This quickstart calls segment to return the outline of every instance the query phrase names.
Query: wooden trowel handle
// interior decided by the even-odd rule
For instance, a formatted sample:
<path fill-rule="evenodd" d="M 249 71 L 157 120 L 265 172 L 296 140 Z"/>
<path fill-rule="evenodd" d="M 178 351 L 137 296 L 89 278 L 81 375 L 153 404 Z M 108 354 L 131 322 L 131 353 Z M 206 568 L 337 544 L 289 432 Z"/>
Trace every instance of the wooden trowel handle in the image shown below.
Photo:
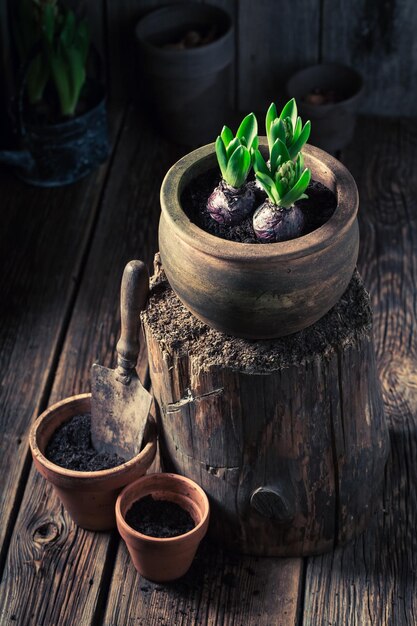
<path fill-rule="evenodd" d="M 140 323 L 139 318 L 140 311 L 144 308 L 147 300 L 149 289 L 149 275 L 145 265 L 142 261 L 134 260 L 128 263 L 125 268 L 122 276 L 120 302 L 121 314 L 121 335 L 116 347 L 118 355 L 117 360 L 117 377 L 122 382 L 128 383 L 132 372 L 136 365 L 140 347 L 139 338 Z"/>

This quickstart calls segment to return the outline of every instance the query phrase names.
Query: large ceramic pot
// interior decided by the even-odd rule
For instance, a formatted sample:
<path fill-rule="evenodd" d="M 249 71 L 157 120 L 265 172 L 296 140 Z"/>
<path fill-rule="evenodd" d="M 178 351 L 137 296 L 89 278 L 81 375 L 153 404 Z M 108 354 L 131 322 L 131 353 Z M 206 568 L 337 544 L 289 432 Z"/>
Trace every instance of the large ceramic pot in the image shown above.
<path fill-rule="evenodd" d="M 155 457 L 157 444 L 155 423 L 149 420 L 144 437 L 145 445 L 137 455 L 121 465 L 106 470 L 86 472 L 66 469 L 55 464 L 45 457 L 45 450 L 52 435 L 59 426 L 76 415 L 91 412 L 91 393 L 86 393 L 70 397 L 55 404 L 42 413 L 33 425 L 30 434 L 29 442 L 35 467 L 46 480 L 52 484 L 57 494 L 73 520 L 78 526 L 90 530 L 107 530 L 116 526 L 115 513 L 115 503 L 118 495 L 125 486 L 144 475 Z"/>
<path fill-rule="evenodd" d="M 181 206 L 181 194 L 188 182 L 198 175 L 217 166 L 213 143 L 198 149 L 182 158 L 167 173 L 161 189 L 161 203 L 162 211 L 159 228 L 159 244 L 162 263 L 171 286 L 183 303 L 193 314 L 212 327 L 227 334 L 255 339 L 272 338 L 291 334 L 311 325 L 328 312 L 343 294 L 348 285 L 357 261 L 359 238 L 357 219 L 358 195 L 356 184 L 350 173 L 340 162 L 323 151 L 308 145 L 303 150 L 306 166 L 312 170 L 312 178 L 324 184 L 334 192 L 337 198 L 337 206 L 333 215 L 323 226 L 305 236 L 290 241 L 270 244 L 247 244 L 223 240 L 207 233 L 190 221 Z M 260 139 L 261 150 L 266 154 L 267 144 L 265 137 Z"/>
<path fill-rule="evenodd" d="M 209 522 L 209 501 L 203 489 L 191 479 L 171 473 L 162 473 L 145 476 L 125 488 L 117 499 L 116 506 L 116 516 L 118 529 L 127 546 L 134 565 L 138 572 L 146 578 L 156 582 L 164 582 L 174 580 L 184 575 L 190 567 L 200 543 L 207 531 Z M 151 494 L 154 499 L 174 502 L 189 513 L 194 521 L 195 527 L 188 532 L 177 536 L 167 538 L 155 537 L 142 534 L 127 524 L 125 517 L 134 502 Z"/>

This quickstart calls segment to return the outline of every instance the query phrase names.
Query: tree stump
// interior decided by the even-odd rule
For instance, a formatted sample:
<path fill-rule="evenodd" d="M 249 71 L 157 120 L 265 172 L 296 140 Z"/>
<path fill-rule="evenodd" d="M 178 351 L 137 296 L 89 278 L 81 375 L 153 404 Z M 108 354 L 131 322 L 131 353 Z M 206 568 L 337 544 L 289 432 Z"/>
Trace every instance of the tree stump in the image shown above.
<path fill-rule="evenodd" d="M 169 287 L 157 256 L 148 307 L 141 317 L 147 342 L 152 386 L 159 414 L 161 456 L 164 469 L 185 475 L 200 484 L 208 494 L 212 507 L 211 534 L 233 550 L 256 555 L 297 556 L 321 553 L 344 543 L 364 529 L 379 498 L 389 443 L 376 367 L 372 334 L 372 317 L 369 298 L 358 273 L 354 275 L 343 297 L 329 313 L 311 327 L 293 335 L 269 341 L 253 341 L 227 336 L 208 327 L 189 313 Z"/>

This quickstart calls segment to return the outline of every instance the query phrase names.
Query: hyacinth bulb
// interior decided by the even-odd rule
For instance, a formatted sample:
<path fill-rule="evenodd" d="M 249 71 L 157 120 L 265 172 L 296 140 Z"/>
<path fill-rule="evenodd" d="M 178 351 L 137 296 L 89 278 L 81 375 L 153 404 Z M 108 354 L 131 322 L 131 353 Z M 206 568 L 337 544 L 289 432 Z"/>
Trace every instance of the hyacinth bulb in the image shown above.
<path fill-rule="evenodd" d="M 278 242 L 290 240 L 300 236 L 302 232 L 304 224 L 304 218 L 302 210 L 295 205 L 287 209 L 279 207 L 266 200 L 255 212 L 253 218 L 253 226 L 256 237 L 262 242 L 267 243 Z"/>
<path fill-rule="evenodd" d="M 228 225 L 235 225 L 240 223 L 253 212 L 256 200 L 256 197 L 253 184 L 247 184 L 237 189 L 229 186 L 222 180 L 218 186 L 214 190 L 208 199 L 207 208 L 212 218 L 220 223 Z"/>

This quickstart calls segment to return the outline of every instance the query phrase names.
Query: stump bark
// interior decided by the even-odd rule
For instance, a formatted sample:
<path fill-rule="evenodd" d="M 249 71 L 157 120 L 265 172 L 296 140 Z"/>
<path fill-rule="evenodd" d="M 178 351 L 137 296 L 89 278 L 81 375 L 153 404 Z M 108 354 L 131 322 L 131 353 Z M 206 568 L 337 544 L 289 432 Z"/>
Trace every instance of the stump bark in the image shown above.
<path fill-rule="evenodd" d="M 147 342 L 152 386 L 159 412 L 160 442 L 163 467 L 193 479 L 205 489 L 212 505 L 211 534 L 232 549 L 256 555 L 297 556 L 321 553 L 345 542 L 363 530 L 378 503 L 389 443 L 375 361 L 369 297 L 356 271 L 342 299 L 326 316 L 304 331 L 279 339 L 256 342 L 227 336 L 208 327 L 189 313 L 172 291 L 157 258 L 148 306 L 141 318 Z"/>

